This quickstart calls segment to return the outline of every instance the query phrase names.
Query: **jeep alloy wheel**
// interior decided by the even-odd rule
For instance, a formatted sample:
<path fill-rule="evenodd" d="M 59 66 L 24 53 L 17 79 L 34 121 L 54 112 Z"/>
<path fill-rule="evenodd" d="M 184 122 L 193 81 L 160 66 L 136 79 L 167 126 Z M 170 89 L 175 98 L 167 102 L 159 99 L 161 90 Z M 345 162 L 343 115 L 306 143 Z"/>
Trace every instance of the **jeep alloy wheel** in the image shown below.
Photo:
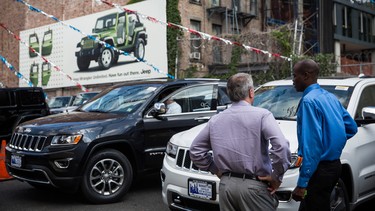
<path fill-rule="evenodd" d="M 99 65 L 101 69 L 105 69 L 105 70 L 110 68 L 112 64 L 113 60 L 113 56 L 114 54 L 112 49 L 108 48 L 104 48 L 101 52 L 99 57 L 98 60 Z"/>
<path fill-rule="evenodd" d="M 131 165 L 128 159 L 123 154 L 116 150 L 111 149 L 107 149 L 96 153 L 89 160 L 88 164 L 86 168 L 83 176 L 83 180 L 81 189 L 83 194 L 87 200 L 93 203 L 110 203 L 118 201 L 127 193 L 132 183 L 133 177 L 133 173 Z"/>
<path fill-rule="evenodd" d="M 145 51 L 145 47 L 144 40 L 140 38 L 137 39 L 139 40 L 137 40 L 134 53 L 136 55 L 134 55 L 137 59 L 142 60 L 144 59 Z"/>

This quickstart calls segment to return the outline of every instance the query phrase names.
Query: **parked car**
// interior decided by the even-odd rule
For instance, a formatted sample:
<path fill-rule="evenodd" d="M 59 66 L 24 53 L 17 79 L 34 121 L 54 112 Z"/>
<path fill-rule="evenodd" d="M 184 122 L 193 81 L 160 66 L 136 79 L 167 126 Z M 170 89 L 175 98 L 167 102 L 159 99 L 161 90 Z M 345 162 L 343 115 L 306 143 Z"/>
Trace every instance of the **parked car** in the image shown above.
<path fill-rule="evenodd" d="M 340 179 L 331 196 L 331 202 L 332 210 L 353 210 L 358 204 L 375 197 L 375 151 L 375 78 L 357 78 L 331 79 L 319 79 L 318 83 L 325 89 L 335 94 L 342 104 L 348 111 L 358 124 L 358 133 L 348 141 L 341 156 L 343 167 Z M 189 148 L 193 140 L 206 124 L 202 124 L 189 130 L 178 133 L 173 136 L 168 144 L 161 171 L 162 189 L 162 197 L 164 202 L 170 209 L 177 210 L 219 210 L 219 178 L 215 175 L 197 168 L 191 161 L 189 155 Z M 290 147 L 292 154 L 292 166 L 287 171 L 280 187 L 276 193 L 279 199 L 278 210 L 298 210 L 299 202 L 292 200 L 291 194 L 297 183 L 299 169 L 293 164 L 296 160 L 298 144 L 296 128 L 296 110 L 303 93 L 295 91 L 291 80 L 280 80 L 267 83 L 256 89 L 255 94 L 254 106 L 265 108 L 272 112 L 285 136 L 290 142 Z M 199 187 L 198 192 L 191 192 L 190 186 Z"/>
<path fill-rule="evenodd" d="M 52 115 L 53 114 L 61 113 L 69 106 L 71 106 L 75 98 L 75 96 L 58 96 L 51 98 L 48 102 L 48 104 L 51 110 L 50 109 Z"/>
<path fill-rule="evenodd" d="M 102 92 L 72 112 L 55 115 L 24 123 L 17 128 L 6 148 L 6 164 L 9 174 L 38 188 L 52 186 L 62 190 L 74 192 L 80 190 L 84 197 L 93 203 L 108 203 L 120 200 L 127 192 L 133 182 L 141 175 L 160 171 L 167 144 L 172 135 L 205 122 L 220 108 L 231 102 L 226 94 L 226 82 L 217 80 L 203 79 L 190 80 L 130 82 L 114 86 Z M 182 112 L 175 114 L 165 114 L 165 100 L 173 98 L 182 108 Z"/>
<path fill-rule="evenodd" d="M 76 109 L 80 106 L 85 103 L 89 100 L 94 97 L 99 93 L 101 92 L 97 91 L 94 91 L 92 92 L 86 92 L 78 93 L 78 94 L 74 96 L 74 98 L 73 102 L 69 106 L 62 108 L 61 109 L 59 113 L 68 112 L 70 112 Z"/>
<path fill-rule="evenodd" d="M 17 125 L 26 121 L 37 118 L 49 115 L 50 111 L 48 105 L 46 101 L 45 94 L 42 88 L 38 87 L 22 87 L 18 88 L 0 88 L 0 140 L 5 140 L 8 142 L 13 132 Z"/>

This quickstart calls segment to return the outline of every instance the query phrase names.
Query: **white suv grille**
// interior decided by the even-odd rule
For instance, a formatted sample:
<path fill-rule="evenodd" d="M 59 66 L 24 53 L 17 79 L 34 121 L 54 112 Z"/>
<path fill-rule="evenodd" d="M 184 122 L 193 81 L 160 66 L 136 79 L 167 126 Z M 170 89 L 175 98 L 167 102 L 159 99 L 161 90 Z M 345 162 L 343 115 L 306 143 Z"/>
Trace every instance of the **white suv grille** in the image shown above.
<path fill-rule="evenodd" d="M 189 150 L 187 149 L 179 148 L 178 152 L 176 156 L 176 166 L 183 169 L 183 170 L 197 172 L 207 174 L 211 172 L 201 170 L 196 166 L 193 163 L 190 158 Z"/>

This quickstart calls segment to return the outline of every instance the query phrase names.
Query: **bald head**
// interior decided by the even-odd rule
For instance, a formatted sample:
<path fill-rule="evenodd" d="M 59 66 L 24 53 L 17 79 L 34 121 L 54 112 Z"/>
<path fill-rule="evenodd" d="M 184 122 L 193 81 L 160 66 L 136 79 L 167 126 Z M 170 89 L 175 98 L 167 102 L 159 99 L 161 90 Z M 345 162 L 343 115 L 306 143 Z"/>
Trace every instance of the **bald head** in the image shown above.
<path fill-rule="evenodd" d="M 318 76 L 319 74 L 319 65 L 314 61 L 310 59 L 306 59 L 298 62 L 294 65 L 293 72 L 293 82 L 295 87 L 297 91 L 304 91 L 308 86 L 312 84 L 317 83 Z"/>
<path fill-rule="evenodd" d="M 296 63 L 295 67 L 299 67 L 297 69 L 297 71 L 307 72 L 311 74 L 311 76 L 317 79 L 319 74 L 319 66 L 314 60 L 310 59 L 304 59 L 306 60 L 302 60 Z"/>

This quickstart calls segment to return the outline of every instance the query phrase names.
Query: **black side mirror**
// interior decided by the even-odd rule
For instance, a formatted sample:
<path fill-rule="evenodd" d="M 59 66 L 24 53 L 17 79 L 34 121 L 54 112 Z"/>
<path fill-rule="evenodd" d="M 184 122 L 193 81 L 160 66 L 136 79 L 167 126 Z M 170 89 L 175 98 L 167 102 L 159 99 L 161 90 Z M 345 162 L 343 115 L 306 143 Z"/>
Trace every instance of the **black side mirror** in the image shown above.
<path fill-rule="evenodd" d="M 155 103 L 153 108 L 150 114 L 157 119 L 162 120 L 167 120 L 167 118 L 159 115 L 167 113 L 166 112 L 166 107 L 164 103 Z"/>

